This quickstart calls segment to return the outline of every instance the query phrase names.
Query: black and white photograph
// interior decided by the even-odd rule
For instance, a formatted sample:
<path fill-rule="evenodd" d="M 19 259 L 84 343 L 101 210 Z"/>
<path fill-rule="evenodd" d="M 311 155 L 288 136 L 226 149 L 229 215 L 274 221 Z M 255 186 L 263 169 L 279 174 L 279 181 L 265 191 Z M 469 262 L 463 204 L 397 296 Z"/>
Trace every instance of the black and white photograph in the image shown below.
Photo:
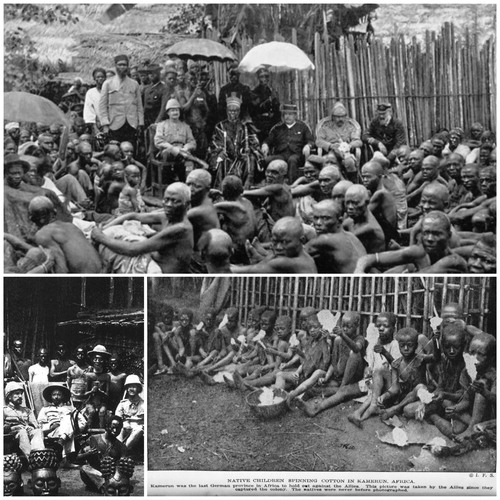
<path fill-rule="evenodd" d="M 318 472 L 338 473 L 353 472 L 406 472 L 403 478 L 412 478 L 412 472 L 496 472 L 496 281 L 486 277 L 396 277 L 376 276 L 354 277 L 282 277 L 148 278 L 148 472 L 170 471 L 168 475 L 155 475 L 155 479 L 171 483 L 181 471 L 260 471 L 262 477 L 281 477 L 263 473 L 280 471 L 285 473 Z"/>
<path fill-rule="evenodd" d="M 496 274 L 496 4 L 311 4 L 164 4 L 4 4 L 4 268 L 7 273 L 147 274 L 164 273 L 307 274 L 424 273 Z"/>
<path fill-rule="evenodd" d="M 4 339 L 3 480 L 5 496 L 144 496 L 144 436 L 145 402 L 144 379 L 144 280 L 140 278 L 30 277 L 31 278 L 4 278 Z"/>

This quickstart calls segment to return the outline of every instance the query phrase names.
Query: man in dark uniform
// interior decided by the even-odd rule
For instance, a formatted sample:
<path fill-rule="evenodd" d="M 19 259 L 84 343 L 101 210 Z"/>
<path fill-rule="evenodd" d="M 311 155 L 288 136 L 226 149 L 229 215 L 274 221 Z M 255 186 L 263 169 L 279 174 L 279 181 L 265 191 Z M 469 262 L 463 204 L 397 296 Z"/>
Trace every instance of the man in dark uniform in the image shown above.
<path fill-rule="evenodd" d="M 155 123 L 160 113 L 163 96 L 166 91 L 166 86 L 160 81 L 160 66 L 156 64 L 152 64 L 147 68 L 150 80 L 151 83 L 144 88 L 143 93 L 144 116 L 145 128 L 149 127 L 153 123 Z"/>
<path fill-rule="evenodd" d="M 400 120 L 393 117 L 391 104 L 387 102 L 382 102 L 377 105 L 377 116 L 371 122 L 368 129 L 362 134 L 362 140 L 374 149 L 379 151 L 392 162 L 396 158 L 396 154 L 400 146 L 405 145 L 406 141 L 404 126 Z"/>
<path fill-rule="evenodd" d="M 218 103 L 218 121 L 221 122 L 227 119 L 227 102 L 226 104 L 227 97 L 233 96 L 241 100 L 241 104 L 240 117 L 245 121 L 249 114 L 251 107 L 251 92 L 249 87 L 239 82 L 239 76 L 240 74 L 236 64 L 233 64 L 229 69 L 228 73 L 230 82 L 222 87 L 219 94 Z"/>
<path fill-rule="evenodd" d="M 169 100 L 176 97 L 177 75 L 177 71 L 175 68 L 175 66 L 167 64 L 164 70 L 164 93 L 162 99 L 160 112 L 156 119 L 157 124 L 158 123 L 169 118 L 166 110 L 166 106 Z"/>
<path fill-rule="evenodd" d="M 258 130 L 258 136 L 259 142 L 265 141 L 272 127 L 280 122 L 281 117 L 279 100 L 277 92 L 269 86 L 270 74 L 268 68 L 262 68 L 257 71 L 257 76 L 259 80 L 259 84 L 251 91 L 252 106 L 251 113 L 253 121 Z"/>
<path fill-rule="evenodd" d="M 296 180 L 299 176 L 299 170 L 303 165 L 306 157 L 309 156 L 311 147 L 314 145 L 314 138 L 310 129 L 307 124 L 297 119 L 297 106 L 293 104 L 286 104 L 282 106 L 283 121 L 273 127 L 270 132 L 268 137 L 264 142 L 262 146 L 262 151 L 266 159 L 266 166 L 272 161 L 280 158 L 288 163 L 288 179 L 290 183 Z"/>

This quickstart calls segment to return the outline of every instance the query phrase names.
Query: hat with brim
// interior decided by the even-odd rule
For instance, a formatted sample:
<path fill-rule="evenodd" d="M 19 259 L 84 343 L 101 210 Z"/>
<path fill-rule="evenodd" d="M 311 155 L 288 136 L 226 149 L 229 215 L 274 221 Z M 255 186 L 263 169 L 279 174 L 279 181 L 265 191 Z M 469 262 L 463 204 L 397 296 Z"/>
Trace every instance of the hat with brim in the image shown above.
<path fill-rule="evenodd" d="M 384 111 L 391 108 L 392 107 L 390 103 L 388 102 L 380 102 L 382 103 L 378 103 L 377 108 L 378 111 Z"/>
<path fill-rule="evenodd" d="M 7 383 L 5 388 L 4 390 L 5 394 L 5 398 L 8 398 L 11 393 L 17 391 L 24 391 L 24 385 L 20 382 L 19 382 L 12 381 Z"/>
<path fill-rule="evenodd" d="M 128 375 L 125 381 L 124 387 L 125 389 L 129 386 L 134 385 L 139 385 L 140 387 L 140 392 L 142 391 L 143 387 L 143 386 L 138 375 L 132 374 L 133 375 Z"/>
<path fill-rule="evenodd" d="M 43 397 L 46 401 L 51 402 L 51 399 L 53 391 L 57 389 L 61 391 L 63 395 L 63 402 L 66 402 L 70 400 L 71 394 L 70 390 L 65 386 L 59 383 L 51 383 L 44 389 L 42 393 Z"/>
<path fill-rule="evenodd" d="M 84 104 L 82 103 L 74 103 L 70 108 L 71 111 L 82 111 L 84 107 Z"/>
<path fill-rule="evenodd" d="M 171 109 L 179 109 L 181 108 L 180 104 L 178 100 L 173 98 L 174 99 L 169 99 L 166 105 L 166 111 L 168 111 Z"/>
<path fill-rule="evenodd" d="M 25 172 L 27 172 L 30 168 L 30 164 L 26 161 L 21 158 L 18 154 L 14 153 L 12 154 L 6 155 L 4 158 L 4 171 L 5 171 L 10 167 L 14 165 L 21 165 Z"/>
<path fill-rule="evenodd" d="M 89 351 L 87 355 L 92 356 L 98 354 L 106 356 L 109 358 L 111 357 L 111 353 L 107 351 L 107 349 L 102 345 L 96 345 L 93 350 Z"/>
<path fill-rule="evenodd" d="M 281 108 L 281 112 L 286 113 L 296 113 L 298 112 L 298 108 L 297 105 L 293 104 L 283 104 Z"/>

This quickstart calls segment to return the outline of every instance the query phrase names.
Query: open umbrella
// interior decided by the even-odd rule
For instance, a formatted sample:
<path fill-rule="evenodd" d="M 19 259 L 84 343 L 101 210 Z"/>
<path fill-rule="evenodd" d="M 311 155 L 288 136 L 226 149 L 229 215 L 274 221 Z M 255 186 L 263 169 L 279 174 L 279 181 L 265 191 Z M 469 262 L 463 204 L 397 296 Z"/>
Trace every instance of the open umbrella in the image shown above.
<path fill-rule="evenodd" d="M 34 122 L 41 123 L 45 125 L 50 125 L 54 123 L 58 123 L 70 126 L 68 119 L 61 109 L 53 102 L 43 97 L 33 94 L 25 92 L 13 92 L 4 93 L 4 120 L 22 122 Z"/>
<path fill-rule="evenodd" d="M 210 61 L 228 62 L 237 60 L 237 58 L 231 50 L 222 44 L 209 39 L 188 39 L 177 43 L 170 47 L 166 53 L 169 57 L 177 57 L 181 59 L 188 59 Z"/>
<path fill-rule="evenodd" d="M 264 67 L 272 71 L 281 72 L 296 70 L 302 71 L 315 69 L 314 65 L 305 53 L 298 47 L 290 43 L 273 41 L 255 46 L 245 55 L 239 65 L 239 69 L 244 72 L 253 73 Z"/>

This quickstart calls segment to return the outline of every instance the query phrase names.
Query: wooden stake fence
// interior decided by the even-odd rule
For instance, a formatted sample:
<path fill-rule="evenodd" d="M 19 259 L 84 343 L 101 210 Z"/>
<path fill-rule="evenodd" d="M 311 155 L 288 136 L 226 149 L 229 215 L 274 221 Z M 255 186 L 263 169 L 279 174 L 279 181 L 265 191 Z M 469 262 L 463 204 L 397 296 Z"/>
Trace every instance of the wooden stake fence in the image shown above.
<path fill-rule="evenodd" d="M 276 310 L 278 314 L 291 315 L 295 329 L 300 309 L 304 307 L 314 307 L 319 310 L 326 309 L 336 312 L 356 311 L 360 313 L 362 332 L 383 311 L 395 313 L 398 319 L 397 328 L 410 326 L 427 335 L 430 331 L 429 319 L 439 313 L 444 305 L 451 302 L 456 302 L 462 305 L 466 322 L 490 333 L 496 335 L 495 317 L 490 315 L 490 304 L 494 304 L 496 292 L 492 278 L 457 277 L 382 277 L 378 276 L 348 277 L 283 277 L 235 277 L 232 285 L 231 296 L 231 304 L 240 308 L 241 321 L 245 324 L 252 308 L 263 305 Z"/>

